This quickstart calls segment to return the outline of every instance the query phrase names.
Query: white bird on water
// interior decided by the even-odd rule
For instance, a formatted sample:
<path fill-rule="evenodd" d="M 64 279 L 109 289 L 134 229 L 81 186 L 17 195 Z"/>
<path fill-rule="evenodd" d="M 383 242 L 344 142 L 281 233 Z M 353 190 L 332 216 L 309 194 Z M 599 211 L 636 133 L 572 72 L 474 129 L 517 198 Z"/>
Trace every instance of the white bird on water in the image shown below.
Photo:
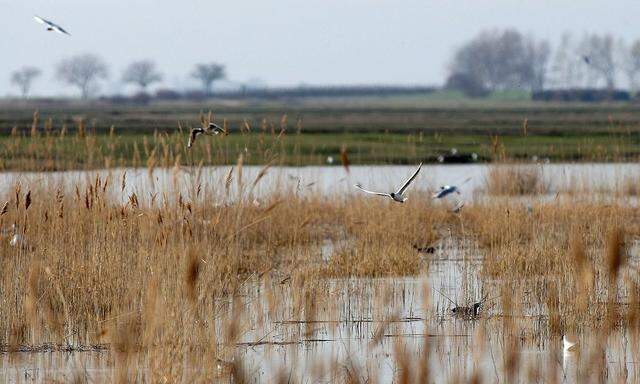
<path fill-rule="evenodd" d="M 566 335 L 567 334 L 563 335 L 563 352 L 566 353 L 572 352 L 578 349 L 578 342 L 577 338 L 572 337 L 568 336 Z"/>
<path fill-rule="evenodd" d="M 459 196 L 461 193 L 459 187 L 458 187 L 454 185 L 444 185 L 442 186 L 441 186 L 439 191 L 434 194 L 433 197 L 435 199 L 440 199 L 445 197 L 453 193 L 457 193 Z M 460 185 L 462 185 L 469 181 L 472 178 L 468 178 Z"/>
<path fill-rule="evenodd" d="M 28 244 L 24 235 L 20 233 L 16 224 L 13 224 L 11 228 L 11 232 L 13 233 L 9 242 L 9 245 L 14 248 L 18 248 L 20 249 L 27 250 L 30 248 Z"/>
<path fill-rule="evenodd" d="M 54 31 L 58 33 L 63 34 L 70 36 L 70 33 L 69 33 L 64 29 L 60 26 L 48 20 L 42 18 L 36 15 L 34 15 L 34 20 L 41 24 L 45 25 L 48 32 L 49 31 Z"/>
<path fill-rule="evenodd" d="M 371 191 L 364 189 L 359 183 L 354 186 L 363 191 L 363 192 L 380 196 L 389 197 L 393 200 L 397 202 L 403 203 L 408 199 L 403 195 L 407 189 L 417 176 L 421 168 L 422 164 L 421 162 L 418 167 L 411 177 L 409 177 L 401 187 L 395 192 L 388 193 Z"/>

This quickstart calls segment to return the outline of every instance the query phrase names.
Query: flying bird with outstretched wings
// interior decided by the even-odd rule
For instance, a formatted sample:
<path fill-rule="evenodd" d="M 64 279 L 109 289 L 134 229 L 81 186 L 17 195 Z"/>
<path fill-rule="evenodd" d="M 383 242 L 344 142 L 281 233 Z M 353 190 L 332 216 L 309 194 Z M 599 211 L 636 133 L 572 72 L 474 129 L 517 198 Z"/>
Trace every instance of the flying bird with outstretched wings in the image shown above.
<path fill-rule="evenodd" d="M 407 199 L 404 195 L 406 191 L 411 184 L 415 179 L 420 171 L 422 164 L 421 162 L 416 170 L 404 183 L 397 191 L 389 193 L 383 192 L 379 192 L 368 190 L 362 187 L 361 183 L 355 184 L 355 187 L 366 193 L 391 198 L 394 202 L 404 203 Z"/>
<path fill-rule="evenodd" d="M 71 34 L 66 31 L 65 29 L 58 25 L 50 21 L 40 17 L 36 15 L 34 15 L 34 20 L 41 24 L 45 25 L 47 30 L 48 31 L 52 31 L 70 36 Z"/>

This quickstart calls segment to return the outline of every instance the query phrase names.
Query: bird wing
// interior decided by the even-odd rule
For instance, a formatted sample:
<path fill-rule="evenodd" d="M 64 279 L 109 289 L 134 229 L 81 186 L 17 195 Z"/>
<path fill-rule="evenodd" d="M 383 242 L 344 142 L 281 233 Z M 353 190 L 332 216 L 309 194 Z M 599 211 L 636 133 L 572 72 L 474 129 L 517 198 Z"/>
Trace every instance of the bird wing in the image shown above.
<path fill-rule="evenodd" d="M 41 24 L 50 25 L 52 24 L 48 21 L 36 15 L 34 15 L 34 20 Z"/>
<path fill-rule="evenodd" d="M 447 186 L 445 189 L 445 187 L 441 187 L 441 189 L 433 195 L 433 198 L 441 198 L 451 193 L 451 187 Z"/>
<path fill-rule="evenodd" d="M 61 27 L 57 25 L 53 24 L 52 26 L 53 30 L 61 34 L 65 34 L 69 36 L 70 36 L 70 33 L 69 33 L 64 29 Z"/>
<path fill-rule="evenodd" d="M 453 213 L 459 213 L 464 206 L 465 205 L 465 201 L 461 200 L 456 205 L 452 210 Z"/>
<path fill-rule="evenodd" d="M 209 123 L 209 128 L 211 131 L 212 129 L 214 134 L 225 133 L 226 135 L 226 130 L 223 128 L 214 123 Z"/>
<path fill-rule="evenodd" d="M 464 185 L 465 184 L 471 180 L 473 178 L 469 177 L 467 178 L 463 181 L 464 182 L 457 184 L 460 186 Z"/>
<path fill-rule="evenodd" d="M 413 174 L 396 193 L 397 194 L 404 194 L 404 193 L 409 186 L 414 180 L 417 176 L 421 168 L 422 164 L 421 162 L 418 167 L 414 173 Z"/>
<path fill-rule="evenodd" d="M 188 148 L 191 148 L 196 139 L 197 135 L 201 134 L 204 131 L 200 128 L 193 128 L 191 131 L 188 143 Z"/>
<path fill-rule="evenodd" d="M 371 194 L 382 196 L 390 197 L 390 194 L 388 193 L 379 192 L 371 191 L 365 189 L 359 184 L 355 184 L 354 186 L 359 189 L 366 193 Z"/>

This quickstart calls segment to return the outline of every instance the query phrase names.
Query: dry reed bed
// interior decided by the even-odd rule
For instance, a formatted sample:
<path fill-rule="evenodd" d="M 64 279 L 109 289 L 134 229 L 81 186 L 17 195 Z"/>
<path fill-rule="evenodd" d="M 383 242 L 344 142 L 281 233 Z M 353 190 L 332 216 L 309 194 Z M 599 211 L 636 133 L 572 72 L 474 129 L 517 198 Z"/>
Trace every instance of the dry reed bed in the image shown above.
<path fill-rule="evenodd" d="M 547 193 L 550 188 L 548 181 L 545 181 L 541 165 L 510 164 L 501 162 L 493 165 L 488 171 L 485 177 L 485 189 L 487 193 L 494 195 L 509 195 L 511 196 Z"/>
<path fill-rule="evenodd" d="M 41 171 L 48 171 L 82 169 L 87 170 L 130 166 L 136 168 L 172 167 L 186 164 L 193 165 L 203 162 L 210 164 L 233 164 L 239 153 L 244 153 L 247 162 L 258 164 L 268 163 L 277 157 L 284 163 L 287 158 L 292 162 L 324 161 L 324 157 L 313 154 L 302 154 L 297 136 L 292 134 L 292 140 L 286 140 L 288 131 L 300 133 L 301 123 L 292 124 L 284 114 L 279 122 L 264 120 L 257 126 L 252 128 L 246 121 L 238 127 L 234 127 L 235 135 L 243 138 L 242 142 L 231 142 L 223 138 L 208 145 L 200 145 L 187 149 L 187 141 L 191 127 L 178 124 L 177 129 L 169 133 L 156 131 L 152 134 L 140 138 L 116 132 L 116 128 L 112 125 L 106 134 L 98 134 L 97 122 L 93 120 L 88 122 L 79 117 L 74 120 L 74 126 L 54 126 L 52 118 L 42 119 L 38 111 L 35 111 L 30 129 L 20 129 L 16 126 L 12 129 L 10 137 L 2 141 L 0 148 L 0 170 Z M 227 128 L 227 121 L 219 122 Z"/>
<path fill-rule="evenodd" d="M 220 374 L 218 358 L 233 362 L 225 372 L 234 374 L 237 382 L 245 370 L 234 346 L 260 324 L 285 320 L 303 320 L 305 325 L 299 334 L 290 334 L 286 340 L 313 336 L 315 319 L 336 321 L 336 310 L 325 284 L 327 277 L 415 276 L 428 267 L 427 256 L 417 254 L 412 244 L 430 245 L 447 236 L 478 244 L 468 251 L 470 257 L 484 257 L 483 276 L 501 282 L 503 299 L 520 283 L 523 287 L 518 295 L 498 302 L 492 313 L 516 313 L 528 304 L 545 309 L 543 334 L 556 335 L 568 330 L 602 327 L 609 332 L 621 328 L 638 331 L 638 272 L 628 250 L 640 231 L 636 208 L 621 204 L 602 204 L 597 201 L 533 203 L 530 208 L 518 202 L 489 201 L 465 207 L 459 215 L 431 202 L 427 195 L 416 190 L 404 205 L 358 195 L 340 198 L 312 194 L 301 196 L 290 190 L 282 190 L 255 206 L 247 195 L 233 203 L 217 206 L 198 193 L 197 185 L 189 196 L 146 197 L 131 195 L 121 199 L 121 183 L 97 179 L 64 191 L 49 187 L 25 191 L 18 185 L 1 202 L 8 202 L 0 218 L 0 227 L 7 228 L 14 222 L 27 241 L 22 247 L 9 247 L 9 238 L 3 238 L 0 247 L 2 273 L 0 315 L 1 343 L 7 349 L 23 345 L 63 344 L 72 347 L 103 345 L 111 349 L 117 373 L 124 382 L 142 366 L 149 371 L 143 376 L 152 382 L 171 377 L 177 380 L 210 379 Z M 257 303 L 241 300 L 249 282 L 264 281 L 267 312 L 257 309 Z M 326 239 L 345 242 L 327 262 L 323 261 L 318 250 Z M 507 339 L 523 331 L 507 321 L 501 331 Z M 281 285 L 291 285 L 290 300 L 273 292 Z M 394 314 L 384 313 L 376 315 L 388 322 Z M 387 295 L 378 291 L 379 301 L 388 303 Z M 252 313 L 267 313 L 257 318 Z"/>

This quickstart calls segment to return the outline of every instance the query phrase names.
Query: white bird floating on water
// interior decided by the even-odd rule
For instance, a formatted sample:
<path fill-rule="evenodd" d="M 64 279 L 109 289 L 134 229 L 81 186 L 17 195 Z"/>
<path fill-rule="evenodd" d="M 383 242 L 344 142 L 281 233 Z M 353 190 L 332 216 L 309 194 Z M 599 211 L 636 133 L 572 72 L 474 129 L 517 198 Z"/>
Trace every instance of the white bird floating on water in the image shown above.
<path fill-rule="evenodd" d="M 575 351 L 578 347 L 578 342 L 576 338 L 570 337 L 569 338 L 566 334 L 564 335 L 563 336 L 563 352 L 566 353 Z"/>
<path fill-rule="evenodd" d="M 27 241 L 23 234 L 20 234 L 17 225 L 13 224 L 11 227 L 11 234 L 12 232 L 11 238 L 9 242 L 10 247 L 26 250 L 30 249 L 30 248 Z"/>
<path fill-rule="evenodd" d="M 225 129 L 221 127 L 214 123 L 209 123 L 208 126 L 205 126 L 192 129 L 190 135 L 188 143 L 188 148 L 191 148 L 196 139 L 197 136 L 201 134 L 216 135 L 221 134 L 225 134 L 227 133 Z"/>
<path fill-rule="evenodd" d="M 26 243 L 23 236 L 17 233 L 15 234 L 14 234 L 9 242 L 10 246 L 14 247 L 27 248 Z"/>
<path fill-rule="evenodd" d="M 46 25 L 47 29 L 47 31 L 54 31 L 58 33 L 63 34 L 70 36 L 70 33 L 69 33 L 64 29 L 58 25 L 48 20 L 42 18 L 36 15 L 34 15 L 34 20 L 41 24 Z"/>
<path fill-rule="evenodd" d="M 363 192 L 380 196 L 389 197 L 395 201 L 402 203 L 408 199 L 404 195 L 404 193 L 417 176 L 421 168 L 422 164 L 421 162 L 418 167 L 411 177 L 395 192 L 388 193 L 371 191 L 364 189 L 359 183 L 354 186 L 363 191 Z"/>

